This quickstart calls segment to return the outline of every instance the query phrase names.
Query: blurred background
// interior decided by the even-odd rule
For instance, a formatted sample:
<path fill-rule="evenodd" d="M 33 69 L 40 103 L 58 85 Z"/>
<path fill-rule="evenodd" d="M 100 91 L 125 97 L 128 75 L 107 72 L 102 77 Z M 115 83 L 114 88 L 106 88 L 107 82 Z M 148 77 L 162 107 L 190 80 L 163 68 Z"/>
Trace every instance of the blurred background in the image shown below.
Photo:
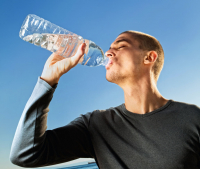
<path fill-rule="evenodd" d="M 111 44 L 120 33 L 127 30 L 134 30 L 143 32 L 151 35 L 157 38 L 162 45 L 165 53 L 165 63 L 158 82 L 158 88 L 160 92 L 165 98 L 200 106 L 200 11 L 199 9 L 200 1 L 196 0 L 170 0 L 166 1 L 154 0 L 149 1 L 145 0 L 137 1 L 118 0 L 112 1 L 101 0 L 101 1 L 62 0 L 56 1 L 50 0 L 46 1 L 14 0 L 0 1 L 0 47 L 1 51 L 0 64 L 0 149 L 0 168 L 5 169 L 14 169 L 21 168 L 12 164 L 9 159 L 10 149 L 17 125 L 25 105 L 31 94 L 39 76 L 41 75 L 44 65 L 51 52 L 26 42 L 19 38 L 19 31 L 25 17 L 29 14 L 35 14 L 55 24 L 79 35 L 86 39 L 92 40 L 106 52 L 109 48 Z M 65 125 L 80 115 L 99 109 L 101 110 L 117 106 L 124 103 L 124 99 L 123 90 L 116 85 L 107 81 L 105 77 L 106 71 L 104 66 L 92 67 L 83 66 L 79 64 L 61 78 L 50 105 L 50 111 L 48 115 L 48 129 L 60 127 Z M 79 163 L 93 159 L 79 159 L 74 162 Z M 64 166 L 70 163 L 65 163 L 58 166 Z"/>

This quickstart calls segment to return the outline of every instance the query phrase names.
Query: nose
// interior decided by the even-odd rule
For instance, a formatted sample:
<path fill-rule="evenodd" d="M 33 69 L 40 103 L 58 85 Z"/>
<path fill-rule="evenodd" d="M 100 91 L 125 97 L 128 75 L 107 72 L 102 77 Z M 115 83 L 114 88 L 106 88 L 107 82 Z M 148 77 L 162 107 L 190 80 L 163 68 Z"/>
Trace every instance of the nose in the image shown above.
<path fill-rule="evenodd" d="M 113 57 L 114 55 L 113 50 L 112 52 L 110 48 L 106 53 L 105 52 L 106 57 L 110 58 L 108 57 Z"/>

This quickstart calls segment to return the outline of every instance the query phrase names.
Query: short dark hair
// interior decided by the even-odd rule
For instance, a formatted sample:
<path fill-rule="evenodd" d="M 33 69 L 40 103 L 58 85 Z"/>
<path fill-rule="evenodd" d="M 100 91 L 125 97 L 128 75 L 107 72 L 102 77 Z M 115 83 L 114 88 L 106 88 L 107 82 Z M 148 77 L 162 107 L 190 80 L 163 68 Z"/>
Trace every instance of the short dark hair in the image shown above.
<path fill-rule="evenodd" d="M 156 38 L 152 36 L 141 32 L 129 30 L 130 31 L 125 31 L 120 34 L 127 33 L 131 34 L 134 38 L 139 44 L 139 48 L 143 50 L 152 51 L 152 50 L 156 52 L 158 56 L 157 59 L 152 68 L 153 69 L 155 81 L 157 82 L 158 79 L 164 64 L 164 52 L 162 47 L 160 43 Z"/>

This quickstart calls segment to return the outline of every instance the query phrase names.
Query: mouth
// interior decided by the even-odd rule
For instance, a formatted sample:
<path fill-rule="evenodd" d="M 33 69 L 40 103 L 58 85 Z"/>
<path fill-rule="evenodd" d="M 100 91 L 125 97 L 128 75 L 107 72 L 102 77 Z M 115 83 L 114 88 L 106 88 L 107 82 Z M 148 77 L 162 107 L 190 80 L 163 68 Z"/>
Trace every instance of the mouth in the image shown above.
<path fill-rule="evenodd" d="M 113 61 L 111 60 L 110 59 L 105 67 L 107 70 L 113 63 Z"/>

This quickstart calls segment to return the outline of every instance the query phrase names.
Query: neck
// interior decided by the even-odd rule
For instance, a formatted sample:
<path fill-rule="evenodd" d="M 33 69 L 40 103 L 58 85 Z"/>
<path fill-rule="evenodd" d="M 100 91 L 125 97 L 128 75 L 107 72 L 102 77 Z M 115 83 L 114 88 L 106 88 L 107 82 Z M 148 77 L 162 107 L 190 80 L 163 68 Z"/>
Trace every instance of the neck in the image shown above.
<path fill-rule="evenodd" d="M 125 105 L 126 109 L 131 112 L 139 114 L 145 114 L 149 112 L 151 112 L 163 106 L 167 103 L 168 100 L 163 97 L 162 96 L 159 92 L 157 88 L 156 83 L 152 80 L 141 79 L 136 82 L 134 82 L 121 86 L 124 91 Z"/>

